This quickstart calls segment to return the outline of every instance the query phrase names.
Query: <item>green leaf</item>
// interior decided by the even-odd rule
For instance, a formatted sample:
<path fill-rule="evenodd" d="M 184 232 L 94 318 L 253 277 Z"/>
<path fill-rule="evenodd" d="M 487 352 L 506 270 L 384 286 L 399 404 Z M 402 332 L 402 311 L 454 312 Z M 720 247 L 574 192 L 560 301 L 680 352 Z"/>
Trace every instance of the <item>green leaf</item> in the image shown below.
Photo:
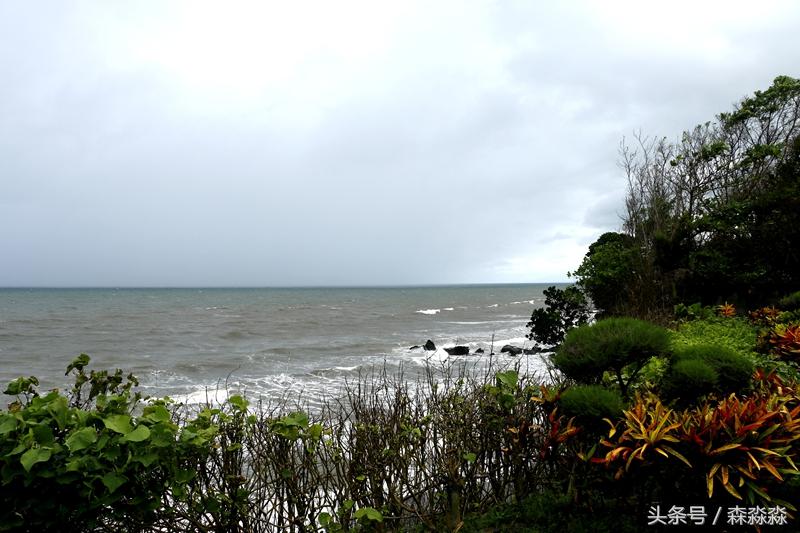
<path fill-rule="evenodd" d="M 134 456 L 131 461 L 139 462 L 146 467 L 148 467 L 158 459 L 158 455 L 155 453 L 149 453 L 144 455 Z"/>
<path fill-rule="evenodd" d="M 308 429 L 308 433 L 313 441 L 319 441 L 321 438 L 323 432 L 323 428 L 321 424 L 312 424 Z"/>
<path fill-rule="evenodd" d="M 308 416 L 305 412 L 299 411 L 286 416 L 280 420 L 281 423 L 288 426 L 307 427 L 309 420 Z"/>
<path fill-rule="evenodd" d="M 104 485 L 108 488 L 109 492 L 113 493 L 123 484 L 127 481 L 126 477 L 120 474 L 114 472 L 110 472 L 106 474 L 101 478 Z"/>
<path fill-rule="evenodd" d="M 149 428 L 143 425 L 139 425 L 136 429 L 124 435 L 121 440 L 131 442 L 140 442 L 145 440 L 150 437 L 150 432 Z"/>
<path fill-rule="evenodd" d="M 81 354 L 73 360 L 68 366 L 64 375 L 68 375 L 70 371 L 74 369 L 81 370 L 90 363 L 90 357 L 86 354 Z"/>
<path fill-rule="evenodd" d="M 381 522 L 383 521 L 383 517 L 381 513 L 377 510 L 371 507 L 362 507 L 356 511 L 354 515 L 357 520 L 362 518 L 366 518 L 367 520 Z"/>
<path fill-rule="evenodd" d="M 73 432 L 66 440 L 66 445 L 72 453 L 86 448 L 95 443 L 97 439 L 97 431 L 92 427 L 85 427 Z"/>
<path fill-rule="evenodd" d="M 474 463 L 477 457 L 475 453 L 471 452 L 467 452 L 462 455 L 463 459 L 469 463 Z"/>
<path fill-rule="evenodd" d="M 20 461 L 25 471 L 29 473 L 34 464 L 41 462 L 45 462 L 49 460 L 51 456 L 51 451 L 45 448 L 37 447 L 29 450 L 22 454 Z"/>
<path fill-rule="evenodd" d="M 246 412 L 249 402 L 239 395 L 233 395 L 228 398 L 228 403 L 230 403 L 237 411 L 242 412 Z"/>
<path fill-rule="evenodd" d="M 183 484 L 195 478 L 196 472 L 191 470 L 185 469 L 179 469 L 176 473 L 174 478 L 176 482 Z"/>
<path fill-rule="evenodd" d="M 3 414 L 0 422 L 0 435 L 4 435 L 11 432 L 15 430 L 17 425 L 17 421 L 15 417 L 7 414 Z"/>
<path fill-rule="evenodd" d="M 164 406 L 160 405 L 152 405 L 145 408 L 144 413 L 144 418 L 154 422 L 168 422 L 171 420 L 171 416 L 168 410 Z"/>
<path fill-rule="evenodd" d="M 39 385 L 38 379 L 33 376 L 27 377 L 29 378 L 20 377 L 10 382 L 3 394 L 12 395 L 18 395 L 24 393 L 28 393 L 35 394 L 35 386 Z"/>
<path fill-rule="evenodd" d="M 128 415 L 111 415 L 103 419 L 103 422 L 106 428 L 107 428 L 118 433 L 125 434 L 130 433 L 133 429 L 131 425 L 131 417 Z"/>
<path fill-rule="evenodd" d="M 515 370 L 511 370 L 504 372 L 499 372 L 496 374 L 496 378 L 500 384 L 512 389 L 516 387 L 518 379 L 518 374 Z"/>

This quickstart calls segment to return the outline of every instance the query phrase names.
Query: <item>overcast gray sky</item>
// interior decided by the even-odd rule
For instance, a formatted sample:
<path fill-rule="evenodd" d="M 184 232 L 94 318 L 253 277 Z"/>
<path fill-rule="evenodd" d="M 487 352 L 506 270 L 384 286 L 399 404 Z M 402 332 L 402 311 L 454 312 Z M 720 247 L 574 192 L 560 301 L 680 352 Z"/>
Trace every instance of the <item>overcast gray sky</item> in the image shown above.
<path fill-rule="evenodd" d="M 768 87 L 776 75 L 798 76 L 800 3 L 792 1 L 548 2 L 391 1 L 185 1 L 0 1 L 0 286 L 193 286 L 354 285 L 560 281 L 578 265 L 588 245 L 603 232 L 618 229 L 625 179 L 616 165 L 619 140 L 635 130 L 670 137 L 725 110 L 747 93 Z"/>

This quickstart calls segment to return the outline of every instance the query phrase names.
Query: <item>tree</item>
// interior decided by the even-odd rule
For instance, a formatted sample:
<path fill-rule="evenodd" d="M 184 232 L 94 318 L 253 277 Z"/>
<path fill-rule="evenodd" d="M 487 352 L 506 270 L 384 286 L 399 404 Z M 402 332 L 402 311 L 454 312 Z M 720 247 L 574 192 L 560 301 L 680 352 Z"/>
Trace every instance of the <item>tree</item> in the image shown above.
<path fill-rule="evenodd" d="M 758 91 L 736 104 L 731 112 L 719 114 L 715 122 L 708 122 L 688 131 L 676 142 L 636 135 L 633 143 L 622 142 L 620 163 L 628 182 L 622 237 L 605 234 L 593 244 L 576 273 L 577 282 L 605 312 L 643 316 L 656 310 L 668 310 L 678 301 L 701 301 L 709 305 L 722 300 L 737 301 L 746 305 L 765 303 L 780 294 L 800 288 L 800 254 L 797 250 L 800 222 L 798 193 L 800 178 L 800 80 L 780 75 L 766 91 Z"/>
<path fill-rule="evenodd" d="M 531 320 L 525 325 L 532 330 L 526 337 L 543 344 L 556 345 L 561 343 L 566 332 L 587 322 L 590 315 L 590 310 L 584 294 L 579 288 L 572 286 L 563 289 L 558 289 L 554 286 L 550 286 L 544 292 L 545 298 L 545 308 L 535 309 L 532 313 Z"/>
<path fill-rule="evenodd" d="M 602 235 L 592 244 L 578 269 L 569 275 L 579 278 L 578 285 L 591 299 L 595 307 L 603 313 L 612 313 L 620 311 L 627 300 L 626 296 L 635 272 L 635 249 L 633 239 L 626 234 L 611 232 L 607 232 Z"/>

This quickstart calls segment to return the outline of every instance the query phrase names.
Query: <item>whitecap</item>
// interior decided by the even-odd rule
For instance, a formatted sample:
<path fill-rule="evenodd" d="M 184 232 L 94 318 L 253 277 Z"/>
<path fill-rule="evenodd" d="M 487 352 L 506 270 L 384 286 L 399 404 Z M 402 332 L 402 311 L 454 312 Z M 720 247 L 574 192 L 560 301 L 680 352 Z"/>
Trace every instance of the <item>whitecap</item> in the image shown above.
<path fill-rule="evenodd" d="M 415 312 L 428 315 L 434 315 L 440 312 L 442 310 L 440 309 L 425 309 L 423 310 L 418 310 Z"/>

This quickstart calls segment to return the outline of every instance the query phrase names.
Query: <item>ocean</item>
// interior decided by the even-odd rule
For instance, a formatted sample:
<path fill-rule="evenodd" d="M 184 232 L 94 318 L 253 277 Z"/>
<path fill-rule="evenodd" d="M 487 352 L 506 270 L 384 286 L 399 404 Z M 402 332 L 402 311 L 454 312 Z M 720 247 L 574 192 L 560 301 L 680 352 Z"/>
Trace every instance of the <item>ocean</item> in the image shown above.
<path fill-rule="evenodd" d="M 527 348 L 535 344 L 524 337 L 532 309 L 543 306 L 543 290 L 552 284 L 489 285 L 364 288 L 234 288 L 126 289 L 0 289 L 0 385 L 22 375 L 39 377 L 42 391 L 70 383 L 63 373 L 70 361 L 81 352 L 91 355 L 93 369 L 120 369 L 138 376 L 143 393 L 155 396 L 168 395 L 183 402 L 199 402 L 210 396 L 218 399 L 228 391 L 245 392 L 249 397 L 295 395 L 312 400 L 335 392 L 347 379 L 376 368 L 402 371 L 411 378 L 427 364 L 464 363 L 473 368 L 485 368 L 494 338 L 493 364 L 519 363 L 526 372 L 544 372 L 542 354 L 513 357 L 498 352 L 505 343 Z M 472 352 L 483 347 L 484 355 L 450 356 L 442 348 L 467 344 Z M 434 353 L 419 349 L 429 338 L 438 346 Z"/>

